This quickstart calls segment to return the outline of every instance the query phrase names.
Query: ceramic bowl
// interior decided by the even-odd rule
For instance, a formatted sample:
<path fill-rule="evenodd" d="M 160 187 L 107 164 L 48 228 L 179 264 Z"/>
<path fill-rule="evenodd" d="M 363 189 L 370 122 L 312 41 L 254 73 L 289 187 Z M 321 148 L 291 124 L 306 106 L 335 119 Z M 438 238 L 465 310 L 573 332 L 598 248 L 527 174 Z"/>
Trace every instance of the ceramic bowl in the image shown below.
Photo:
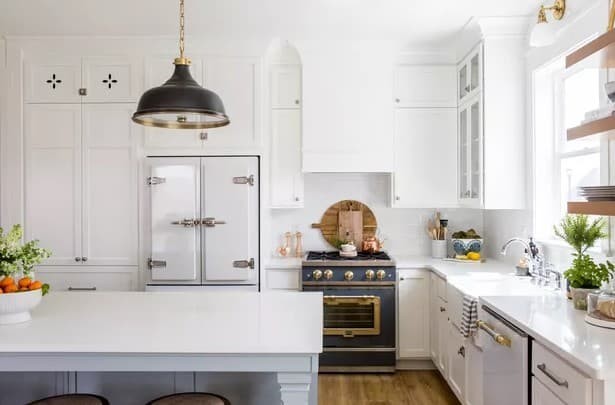
<path fill-rule="evenodd" d="M 355 245 L 351 244 L 344 244 L 340 246 L 341 250 L 341 251 L 346 252 L 351 252 L 356 251 L 356 249 Z"/>
<path fill-rule="evenodd" d="M 483 240 L 481 239 L 452 239 L 452 245 L 454 250 L 457 255 L 466 255 L 470 252 L 480 253 L 482 248 Z"/>
<path fill-rule="evenodd" d="M 7 324 L 11 324 L 25 322 L 31 319 L 30 311 L 40 303 L 42 298 L 42 289 L 30 291 L 0 294 L 0 325 Z"/>

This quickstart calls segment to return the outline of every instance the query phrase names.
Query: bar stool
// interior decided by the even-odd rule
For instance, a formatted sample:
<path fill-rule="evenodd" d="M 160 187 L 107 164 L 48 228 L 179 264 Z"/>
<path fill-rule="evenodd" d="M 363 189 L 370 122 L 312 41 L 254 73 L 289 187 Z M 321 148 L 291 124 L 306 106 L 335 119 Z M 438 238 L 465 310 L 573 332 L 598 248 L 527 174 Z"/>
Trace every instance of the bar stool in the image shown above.
<path fill-rule="evenodd" d="M 230 401 L 218 395 L 209 393 L 180 393 L 164 396 L 153 400 L 147 403 L 147 405 L 231 405 Z"/>
<path fill-rule="evenodd" d="M 104 397 L 92 394 L 67 394 L 65 395 L 61 395 L 49 397 L 31 402 L 27 405 L 109 405 L 109 401 Z"/>

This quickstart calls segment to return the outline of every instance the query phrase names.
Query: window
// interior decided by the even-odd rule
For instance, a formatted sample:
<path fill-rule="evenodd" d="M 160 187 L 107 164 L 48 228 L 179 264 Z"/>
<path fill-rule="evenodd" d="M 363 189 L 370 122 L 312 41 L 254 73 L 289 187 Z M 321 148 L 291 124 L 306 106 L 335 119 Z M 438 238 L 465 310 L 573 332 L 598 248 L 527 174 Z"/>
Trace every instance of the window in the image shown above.
<path fill-rule="evenodd" d="M 567 201 L 582 200 L 578 194 L 578 187 L 588 185 L 601 185 L 601 174 L 601 157 L 603 153 L 600 137 L 590 137 L 568 142 L 566 138 L 566 129 L 579 125 L 585 120 L 586 112 L 598 109 L 605 103 L 601 84 L 605 82 L 599 69 L 588 69 L 573 71 L 565 70 L 563 58 L 535 72 L 533 77 L 534 167 L 534 217 L 535 235 L 545 242 L 554 238 L 552 227 L 567 213 Z"/>

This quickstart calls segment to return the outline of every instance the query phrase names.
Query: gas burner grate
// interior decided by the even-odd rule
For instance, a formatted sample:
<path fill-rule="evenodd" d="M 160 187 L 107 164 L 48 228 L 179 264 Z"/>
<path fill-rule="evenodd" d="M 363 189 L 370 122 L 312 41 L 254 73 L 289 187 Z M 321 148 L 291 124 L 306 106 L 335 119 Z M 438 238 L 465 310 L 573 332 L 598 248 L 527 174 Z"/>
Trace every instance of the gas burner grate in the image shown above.
<path fill-rule="evenodd" d="M 309 251 L 307 257 L 307 261 L 314 260 L 329 260 L 344 261 L 367 260 L 391 260 L 390 256 L 384 252 L 371 253 L 367 252 L 358 252 L 357 257 L 345 257 L 340 255 L 339 251 L 321 251 L 323 252 Z"/>

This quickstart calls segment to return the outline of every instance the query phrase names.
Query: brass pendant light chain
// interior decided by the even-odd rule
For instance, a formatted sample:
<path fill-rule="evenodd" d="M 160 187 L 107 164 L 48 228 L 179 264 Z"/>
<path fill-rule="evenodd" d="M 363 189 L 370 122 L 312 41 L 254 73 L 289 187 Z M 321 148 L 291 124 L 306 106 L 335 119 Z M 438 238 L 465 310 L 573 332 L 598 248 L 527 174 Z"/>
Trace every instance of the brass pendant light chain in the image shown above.
<path fill-rule="evenodd" d="M 184 56 L 185 44 L 185 7 L 184 0 L 180 0 L 180 16 L 179 23 L 180 21 L 179 42 L 179 46 L 180 56 L 175 59 L 175 65 L 190 65 L 190 60 Z"/>

